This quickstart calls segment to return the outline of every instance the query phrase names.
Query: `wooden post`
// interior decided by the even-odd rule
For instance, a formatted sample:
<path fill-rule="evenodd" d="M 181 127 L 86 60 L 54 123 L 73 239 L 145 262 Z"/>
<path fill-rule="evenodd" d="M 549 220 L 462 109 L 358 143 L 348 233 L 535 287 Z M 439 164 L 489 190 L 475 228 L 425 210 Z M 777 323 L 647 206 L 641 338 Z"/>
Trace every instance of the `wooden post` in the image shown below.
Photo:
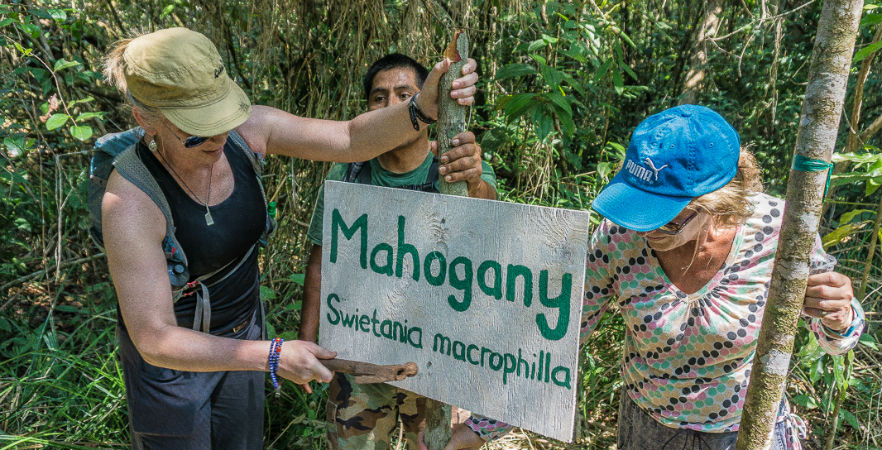
<path fill-rule="evenodd" d="M 452 42 L 443 55 L 454 61 L 447 72 L 443 75 L 440 82 L 439 103 L 439 113 L 437 129 L 439 156 L 452 149 L 451 141 L 457 134 L 466 131 L 466 125 L 467 107 L 461 105 L 455 100 L 450 98 L 451 85 L 454 79 L 459 77 L 468 57 L 468 39 L 465 33 L 457 31 Z M 462 181 L 451 184 L 440 178 L 440 192 L 444 194 L 464 196 L 468 195 L 467 183 Z"/>
<path fill-rule="evenodd" d="M 456 31 L 452 41 L 443 55 L 454 61 L 447 72 L 443 75 L 440 81 L 439 104 L 439 113 L 437 127 L 439 157 L 453 148 L 451 141 L 458 134 L 465 131 L 467 107 L 459 105 L 457 101 L 450 98 L 451 85 L 453 80 L 461 75 L 462 68 L 468 57 L 468 39 L 465 33 Z M 426 404 L 427 414 L 424 442 L 429 450 L 439 450 L 444 448 L 450 439 L 451 407 L 443 403 L 427 398 Z M 442 176 L 439 180 L 440 193 L 449 195 L 468 196 L 468 189 L 466 181 L 447 183 Z"/>
<path fill-rule="evenodd" d="M 818 229 L 827 171 L 805 171 L 791 170 L 787 186 L 786 205 L 768 299 L 759 336 L 736 446 L 737 450 L 751 450 L 768 448 L 786 381 L 798 319 L 803 304 L 809 268 L 809 258 Z M 824 2 L 811 62 L 809 77 L 794 154 L 807 158 L 829 162 L 835 145 L 863 0 L 829 0 Z"/>

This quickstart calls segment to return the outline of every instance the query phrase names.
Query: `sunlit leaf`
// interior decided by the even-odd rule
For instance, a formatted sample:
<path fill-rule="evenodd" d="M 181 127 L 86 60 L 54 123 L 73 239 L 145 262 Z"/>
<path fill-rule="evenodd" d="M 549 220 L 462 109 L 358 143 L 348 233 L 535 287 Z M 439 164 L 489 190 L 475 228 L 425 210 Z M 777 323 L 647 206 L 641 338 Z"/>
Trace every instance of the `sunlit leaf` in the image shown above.
<path fill-rule="evenodd" d="M 840 224 L 846 224 L 851 222 L 859 215 L 866 213 L 874 214 L 875 216 L 875 211 L 870 210 L 866 209 L 858 209 L 854 210 L 844 213 L 840 218 Z"/>
<path fill-rule="evenodd" d="M 3 142 L 8 151 L 9 155 L 14 157 L 19 155 L 23 153 L 26 149 L 25 140 L 23 136 L 8 136 L 4 138 Z"/>
<path fill-rule="evenodd" d="M 822 244 L 825 249 L 831 246 L 848 240 L 854 232 L 865 227 L 870 222 L 864 221 L 866 222 L 854 223 L 849 223 L 839 227 L 822 237 Z"/>
<path fill-rule="evenodd" d="M 867 27 L 882 23 L 882 14 L 866 14 L 862 19 L 860 25 L 862 27 Z"/>
<path fill-rule="evenodd" d="M 166 17 L 174 11 L 176 5 L 174 3 L 167 5 L 162 11 L 159 18 L 164 18 Z"/>
<path fill-rule="evenodd" d="M 871 55 L 882 48 L 882 41 L 878 41 L 864 47 L 855 53 L 853 60 L 853 64 L 859 62 Z"/>
<path fill-rule="evenodd" d="M 875 339 L 871 333 L 863 333 L 859 339 L 859 343 L 877 351 L 880 349 L 876 342 Z M 882 230 L 879 231 L 882 233 Z"/>
<path fill-rule="evenodd" d="M 89 126 L 72 126 L 70 129 L 72 136 L 81 141 L 85 141 L 89 139 L 93 134 L 93 129 Z"/>
<path fill-rule="evenodd" d="M 53 19 L 60 22 L 64 21 L 67 19 L 67 15 L 65 11 L 61 9 L 48 9 L 47 11 L 51 17 Z"/>
<path fill-rule="evenodd" d="M 61 113 L 57 113 L 52 115 L 46 122 L 46 126 L 47 130 L 53 130 L 58 128 L 64 125 L 70 117 L 69 115 Z"/>
<path fill-rule="evenodd" d="M 70 67 L 81 65 L 81 63 L 77 61 L 67 61 L 63 58 L 56 61 L 53 68 L 53 71 L 57 72 Z"/>
<path fill-rule="evenodd" d="M 84 112 L 86 113 L 82 113 L 77 116 L 76 121 L 78 122 L 86 120 L 93 118 L 101 118 L 106 113 L 102 112 Z"/>
<path fill-rule="evenodd" d="M 531 42 L 526 50 L 530 53 L 534 52 L 539 49 L 545 47 L 549 44 L 544 40 L 542 39 L 538 39 Z"/>

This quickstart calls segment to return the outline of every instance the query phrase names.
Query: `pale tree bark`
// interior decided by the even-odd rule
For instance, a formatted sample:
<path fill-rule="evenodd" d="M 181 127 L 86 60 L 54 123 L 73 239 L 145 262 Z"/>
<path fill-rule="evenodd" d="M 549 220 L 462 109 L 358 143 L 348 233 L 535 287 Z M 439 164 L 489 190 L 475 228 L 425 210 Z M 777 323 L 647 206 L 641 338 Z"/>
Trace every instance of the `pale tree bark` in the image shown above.
<path fill-rule="evenodd" d="M 683 92 L 680 98 L 680 104 L 696 104 L 698 96 L 705 84 L 707 61 L 707 48 L 709 39 L 715 36 L 720 26 L 719 16 L 722 12 L 722 0 L 710 0 L 705 3 L 705 13 L 697 31 L 697 35 L 689 65 L 690 69 L 686 75 Z"/>
<path fill-rule="evenodd" d="M 457 32 L 454 36 L 453 41 L 444 56 L 450 58 L 455 61 L 443 76 L 440 82 L 439 103 L 439 113 L 437 129 L 439 156 L 454 148 L 450 142 L 458 134 L 465 131 L 467 107 L 460 105 L 454 100 L 449 97 L 452 81 L 461 74 L 462 68 L 468 57 L 468 37 L 463 33 Z M 427 415 L 425 433 L 425 442 L 428 450 L 441 450 L 451 438 L 451 410 L 450 406 L 435 400 L 427 399 L 426 403 Z M 441 194 L 468 196 L 468 187 L 465 181 L 448 183 L 441 177 L 439 181 Z"/>
<path fill-rule="evenodd" d="M 736 446 L 738 450 L 768 449 L 778 408 L 785 386 L 799 314 L 802 308 L 810 265 L 809 258 L 818 228 L 827 171 L 812 172 L 791 170 L 787 186 L 786 205 L 769 294 L 755 353 L 752 371 Z M 835 144 L 847 86 L 847 81 L 863 0 L 829 0 L 824 2 L 812 56 L 808 82 L 794 154 L 817 160 L 830 161 Z"/>

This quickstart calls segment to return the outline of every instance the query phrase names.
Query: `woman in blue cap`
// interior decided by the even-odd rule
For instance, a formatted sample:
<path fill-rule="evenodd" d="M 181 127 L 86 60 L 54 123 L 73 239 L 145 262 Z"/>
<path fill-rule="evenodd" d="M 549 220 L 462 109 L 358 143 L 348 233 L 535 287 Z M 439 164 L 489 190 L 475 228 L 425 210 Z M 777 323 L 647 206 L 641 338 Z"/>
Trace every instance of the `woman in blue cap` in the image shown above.
<path fill-rule="evenodd" d="M 626 322 L 622 367 L 623 384 L 618 423 L 618 449 L 734 449 L 778 242 L 785 202 L 762 193 L 759 170 L 751 153 L 741 149 L 738 134 L 719 114 L 703 106 L 682 105 L 646 118 L 634 131 L 621 169 L 592 204 L 605 218 L 591 238 L 587 260 L 582 326 L 583 342 L 613 303 Z M 853 295 L 849 277 L 831 271 L 836 260 L 824 252 L 817 238 L 812 256 L 804 307 L 810 327 L 824 351 L 840 355 L 856 345 L 864 327 L 863 311 Z M 806 431 L 800 419 L 791 413 L 786 398 L 779 409 L 772 449 L 798 449 Z M 506 428 L 497 426 L 489 433 L 467 421 L 474 433 L 459 432 L 448 448 L 474 448 L 476 436 L 493 437 Z"/>

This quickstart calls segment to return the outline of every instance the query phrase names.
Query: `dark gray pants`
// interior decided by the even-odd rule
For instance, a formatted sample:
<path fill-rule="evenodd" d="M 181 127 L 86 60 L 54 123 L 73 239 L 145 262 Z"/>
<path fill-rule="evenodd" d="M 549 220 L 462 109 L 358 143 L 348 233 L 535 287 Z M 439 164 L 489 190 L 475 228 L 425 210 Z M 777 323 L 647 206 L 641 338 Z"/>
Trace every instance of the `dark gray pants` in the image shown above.
<path fill-rule="evenodd" d="M 185 450 L 214 449 L 247 450 L 263 448 L 264 385 L 265 373 L 252 371 L 224 372 L 186 372 L 152 366 L 143 360 L 125 331 L 118 330 L 121 359 L 123 366 L 129 412 L 129 420 L 133 450 L 152 449 Z M 243 339 L 260 339 L 261 325 L 255 322 L 244 334 Z"/>
<path fill-rule="evenodd" d="M 634 403 L 626 394 L 622 393 L 620 404 L 617 437 L 617 450 L 734 450 L 738 432 L 710 433 L 686 429 L 679 429 L 667 427 L 658 422 Z M 786 450 L 786 422 L 778 422 L 775 427 L 771 450 Z"/>

